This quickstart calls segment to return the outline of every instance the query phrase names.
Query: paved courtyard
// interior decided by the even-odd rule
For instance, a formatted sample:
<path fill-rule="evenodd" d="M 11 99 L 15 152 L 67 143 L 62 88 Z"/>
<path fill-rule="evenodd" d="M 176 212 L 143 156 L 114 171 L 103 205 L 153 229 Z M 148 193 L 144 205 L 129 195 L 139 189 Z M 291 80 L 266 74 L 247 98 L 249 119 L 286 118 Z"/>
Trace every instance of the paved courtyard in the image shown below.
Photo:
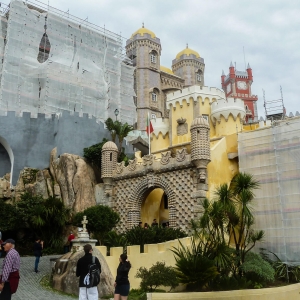
<path fill-rule="evenodd" d="M 19 287 L 16 293 L 12 296 L 12 300 L 65 300 L 69 299 L 73 300 L 77 298 L 59 294 L 45 289 L 40 285 L 40 281 L 42 277 L 50 273 L 50 259 L 58 257 L 60 256 L 43 256 L 40 260 L 39 269 L 39 273 L 34 273 L 34 265 L 35 257 L 21 257 L 21 263 L 20 278 L 21 276 Z M 2 264 L 3 258 L 0 258 L 0 268 L 2 268 Z"/>

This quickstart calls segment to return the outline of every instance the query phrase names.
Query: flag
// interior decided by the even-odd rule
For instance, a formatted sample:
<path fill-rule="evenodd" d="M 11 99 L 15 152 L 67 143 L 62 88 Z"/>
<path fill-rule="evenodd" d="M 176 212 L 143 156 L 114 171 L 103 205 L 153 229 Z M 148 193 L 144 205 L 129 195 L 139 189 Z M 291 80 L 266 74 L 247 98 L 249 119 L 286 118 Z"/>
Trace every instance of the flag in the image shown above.
<path fill-rule="evenodd" d="M 149 114 L 147 117 L 147 124 L 146 131 L 149 136 L 154 130 L 151 122 L 149 118 Z"/>

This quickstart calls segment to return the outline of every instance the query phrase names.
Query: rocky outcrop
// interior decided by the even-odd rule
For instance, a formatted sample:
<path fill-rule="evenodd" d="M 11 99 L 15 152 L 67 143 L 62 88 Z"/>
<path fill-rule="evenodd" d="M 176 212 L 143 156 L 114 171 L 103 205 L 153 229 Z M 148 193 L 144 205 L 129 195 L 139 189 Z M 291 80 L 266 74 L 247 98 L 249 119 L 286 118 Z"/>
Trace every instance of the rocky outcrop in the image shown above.
<path fill-rule="evenodd" d="M 78 259 L 84 255 L 83 250 L 78 252 L 72 253 L 71 252 L 66 254 L 56 261 L 53 272 L 53 288 L 60 291 L 71 294 L 78 294 L 79 290 L 79 280 L 76 276 L 76 267 Z M 109 268 L 105 259 L 98 249 L 93 248 L 93 255 L 99 259 L 101 266 L 101 278 L 100 283 L 98 286 L 99 297 L 101 297 L 113 294 L 113 289 L 114 279 Z"/>
<path fill-rule="evenodd" d="M 51 174 L 59 186 L 62 199 L 67 207 L 72 208 L 75 212 L 81 211 L 89 207 L 96 205 L 96 202 L 94 188 L 96 184 L 96 181 L 93 169 L 79 156 L 70 154 L 64 154 L 57 158 L 55 157 L 56 149 L 51 151 L 50 160 L 50 170 Z M 52 191 L 56 194 L 58 190 L 56 185 L 56 190 Z"/>
<path fill-rule="evenodd" d="M 39 195 L 46 199 L 52 196 L 62 199 L 65 205 L 76 213 L 82 211 L 87 208 L 96 205 L 95 192 L 96 179 L 92 168 L 87 164 L 83 158 L 77 155 L 69 154 L 63 154 L 58 158 L 56 148 L 51 151 L 50 158 L 50 164 L 49 169 L 39 170 L 38 169 L 24 168 L 20 173 L 18 181 L 14 189 L 11 189 L 9 181 L 9 174 L 0 179 L 0 198 L 8 200 L 14 198 L 19 201 L 21 196 L 24 192 L 29 192 L 35 196 Z"/>

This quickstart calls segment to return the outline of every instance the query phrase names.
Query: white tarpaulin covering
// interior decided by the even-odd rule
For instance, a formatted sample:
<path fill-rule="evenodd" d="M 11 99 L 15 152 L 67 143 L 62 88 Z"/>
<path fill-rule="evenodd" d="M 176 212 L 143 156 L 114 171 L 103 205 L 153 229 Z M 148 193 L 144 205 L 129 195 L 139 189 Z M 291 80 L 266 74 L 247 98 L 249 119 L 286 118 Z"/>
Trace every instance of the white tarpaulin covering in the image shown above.
<path fill-rule="evenodd" d="M 284 261 L 300 264 L 300 257 L 299 253 L 300 245 L 300 118 L 292 118 L 276 122 L 271 127 L 250 132 L 240 133 L 238 137 L 240 171 L 253 174 L 260 183 L 260 189 L 256 191 L 256 196 L 254 204 L 255 228 L 265 230 L 265 238 L 263 243 L 259 243 L 258 247 L 262 247 L 274 252 Z"/>
<path fill-rule="evenodd" d="M 22 112 L 26 111 L 34 113 L 56 113 L 63 109 L 88 114 L 102 121 L 110 117 L 114 118 L 114 112 L 117 107 L 120 113 L 117 119 L 132 124 L 136 121 L 136 111 L 133 99 L 134 94 L 133 85 L 133 67 L 122 62 L 122 38 L 118 35 L 67 14 L 48 6 L 42 7 L 40 1 L 38 7 L 35 2 L 14 0 L 10 4 L 9 11 L 2 15 L 0 32 L 1 75 L 0 110 Z"/>

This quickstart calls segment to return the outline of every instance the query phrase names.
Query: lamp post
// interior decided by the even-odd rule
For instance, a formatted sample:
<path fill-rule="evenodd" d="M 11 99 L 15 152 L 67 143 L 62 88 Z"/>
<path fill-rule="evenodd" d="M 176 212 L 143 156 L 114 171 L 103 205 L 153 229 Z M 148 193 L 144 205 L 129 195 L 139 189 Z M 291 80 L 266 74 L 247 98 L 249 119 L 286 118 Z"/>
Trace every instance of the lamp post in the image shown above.
<path fill-rule="evenodd" d="M 117 117 L 119 113 L 119 110 L 117 109 L 115 109 L 114 113 L 116 117 L 116 121 L 117 121 Z"/>

